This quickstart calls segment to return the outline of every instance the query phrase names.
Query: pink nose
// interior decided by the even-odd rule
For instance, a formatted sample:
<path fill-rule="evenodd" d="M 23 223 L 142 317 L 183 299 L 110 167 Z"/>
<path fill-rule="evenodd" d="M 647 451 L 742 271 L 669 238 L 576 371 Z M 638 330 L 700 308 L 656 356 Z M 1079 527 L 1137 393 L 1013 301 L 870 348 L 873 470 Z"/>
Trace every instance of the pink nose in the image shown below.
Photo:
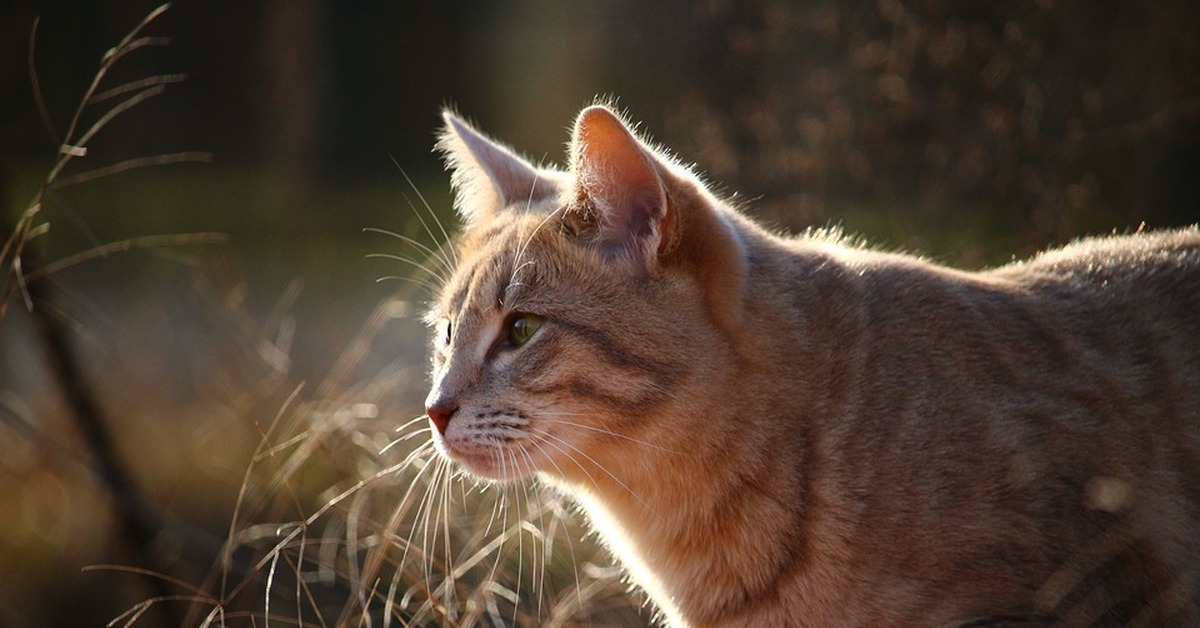
<path fill-rule="evenodd" d="M 451 419 L 454 414 L 458 409 L 458 405 L 451 401 L 439 401 L 426 408 L 426 412 L 433 426 L 437 429 L 439 433 L 444 435 Z"/>

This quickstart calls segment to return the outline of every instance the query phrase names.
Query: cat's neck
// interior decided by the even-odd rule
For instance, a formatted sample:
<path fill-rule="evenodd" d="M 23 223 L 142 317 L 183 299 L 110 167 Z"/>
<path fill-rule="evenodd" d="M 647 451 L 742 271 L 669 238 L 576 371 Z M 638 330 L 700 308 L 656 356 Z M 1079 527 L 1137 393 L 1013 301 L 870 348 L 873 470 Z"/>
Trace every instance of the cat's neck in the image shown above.
<path fill-rule="evenodd" d="M 817 243 L 802 252 L 755 229 L 742 233 L 748 281 L 742 306 L 743 327 L 700 359 L 708 385 L 691 389 L 702 392 L 673 400 L 659 415 L 646 417 L 646 424 L 672 426 L 636 435 L 636 441 L 618 441 L 620 465 L 594 469 L 562 485 L 576 496 L 609 546 L 629 568 L 632 576 L 659 601 L 672 624 L 681 624 L 678 608 L 688 609 L 687 625 L 705 625 L 707 617 L 728 617 L 757 610 L 747 606 L 769 600 L 781 574 L 795 577 L 795 567 L 814 552 L 840 551 L 828 545 L 828 535 L 814 534 L 813 480 L 820 457 L 816 432 L 795 431 L 795 424 L 819 425 L 847 406 L 848 363 L 864 323 L 845 284 L 847 270 Z M 793 283 L 798 271 L 805 273 L 815 307 L 797 308 L 796 289 L 780 290 L 780 286 Z M 803 421 L 782 420 L 781 413 L 808 407 L 814 415 Z M 847 293 L 835 308 L 815 295 L 821 291 Z M 792 473 L 780 474 L 781 460 L 802 462 Z M 803 383 L 782 390 L 776 383 L 790 379 Z M 783 504 L 778 495 L 794 496 Z M 810 599 L 821 605 L 819 592 Z"/>

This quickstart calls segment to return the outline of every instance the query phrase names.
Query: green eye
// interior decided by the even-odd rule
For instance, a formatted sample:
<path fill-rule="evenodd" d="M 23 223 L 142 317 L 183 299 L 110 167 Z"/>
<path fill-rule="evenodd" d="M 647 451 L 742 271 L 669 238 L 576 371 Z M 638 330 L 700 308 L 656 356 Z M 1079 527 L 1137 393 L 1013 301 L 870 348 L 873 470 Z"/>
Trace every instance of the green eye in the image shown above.
<path fill-rule="evenodd" d="M 529 341 L 539 328 L 544 319 L 540 316 L 534 314 L 523 313 L 519 314 L 514 314 L 510 319 L 507 332 L 507 340 L 511 347 L 519 347 Z"/>

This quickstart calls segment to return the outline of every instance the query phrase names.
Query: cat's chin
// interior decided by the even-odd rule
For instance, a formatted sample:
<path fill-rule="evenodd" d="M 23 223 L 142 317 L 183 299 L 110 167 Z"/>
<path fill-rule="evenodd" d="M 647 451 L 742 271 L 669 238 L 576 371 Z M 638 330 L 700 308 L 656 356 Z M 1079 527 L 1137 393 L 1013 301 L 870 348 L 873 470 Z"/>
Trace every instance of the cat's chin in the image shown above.
<path fill-rule="evenodd" d="M 439 447 L 439 454 L 469 474 L 480 479 L 493 482 L 516 482 L 532 478 L 535 471 L 515 464 L 509 459 L 505 459 L 503 452 L 492 451 L 471 453 L 451 452 Z"/>
<path fill-rule="evenodd" d="M 478 459 L 462 459 L 455 461 L 459 466 L 470 474 L 478 478 L 494 482 L 516 482 L 528 479 L 534 476 L 528 470 L 516 468 L 511 464 L 499 465 L 495 458 L 480 458 Z"/>

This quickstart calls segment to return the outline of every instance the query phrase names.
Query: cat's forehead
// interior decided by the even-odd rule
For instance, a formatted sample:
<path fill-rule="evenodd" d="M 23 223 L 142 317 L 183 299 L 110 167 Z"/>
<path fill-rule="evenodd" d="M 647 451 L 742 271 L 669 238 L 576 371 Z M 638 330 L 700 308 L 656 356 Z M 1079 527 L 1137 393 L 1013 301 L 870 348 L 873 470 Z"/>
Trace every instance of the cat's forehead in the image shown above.
<path fill-rule="evenodd" d="M 498 310 L 508 307 L 542 281 L 546 274 L 546 269 L 555 253 L 555 228 L 545 215 L 525 214 L 497 219 L 473 226 L 461 236 L 456 248 L 459 265 L 441 291 L 439 303 L 443 315 L 454 315 L 465 310 Z"/>

